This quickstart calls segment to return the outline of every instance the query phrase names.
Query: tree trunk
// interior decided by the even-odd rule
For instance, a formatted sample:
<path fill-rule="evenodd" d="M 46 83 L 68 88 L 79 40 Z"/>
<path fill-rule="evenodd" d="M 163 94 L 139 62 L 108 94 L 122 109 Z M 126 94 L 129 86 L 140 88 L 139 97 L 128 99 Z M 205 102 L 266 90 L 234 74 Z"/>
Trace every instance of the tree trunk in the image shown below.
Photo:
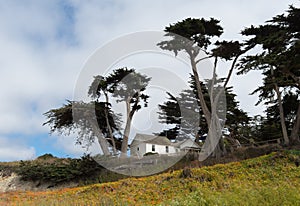
<path fill-rule="evenodd" d="M 126 124 L 124 131 L 122 144 L 121 149 L 121 157 L 127 157 L 127 152 L 129 136 L 130 132 L 131 126 L 132 117 L 130 109 L 130 99 L 126 100 L 127 119 Z"/>
<path fill-rule="evenodd" d="M 293 126 L 293 127 L 290 138 L 291 143 L 297 143 L 295 144 L 299 143 L 299 138 L 300 122 L 300 104 L 298 104 L 298 108 L 295 122 Z"/>
<path fill-rule="evenodd" d="M 215 148 L 215 149 L 212 154 L 212 155 L 216 160 L 220 160 L 220 159 L 222 155 L 221 147 L 219 143 L 218 143 L 216 147 Z"/>
<path fill-rule="evenodd" d="M 106 108 L 105 106 L 105 116 L 107 127 L 108 127 L 109 137 L 112 143 L 113 154 L 117 154 L 116 146 L 115 143 L 112 131 L 112 129 L 109 122 L 108 116 L 108 112 L 107 107 Z M 109 102 L 107 93 L 103 93 L 105 94 L 106 102 L 106 106 L 107 106 L 108 106 Z"/>
<path fill-rule="evenodd" d="M 202 111 L 203 111 L 204 115 L 205 118 L 209 129 L 211 122 L 211 114 L 206 104 L 202 90 L 199 77 L 197 70 L 197 68 L 194 55 L 192 54 L 190 54 L 190 59 L 193 73 L 195 80 L 197 92 L 199 99 Z"/>
<path fill-rule="evenodd" d="M 285 124 L 285 120 L 283 107 L 282 103 L 281 94 L 277 83 L 276 82 L 274 75 L 274 71 L 272 65 L 270 68 L 275 91 L 277 96 L 278 106 L 279 106 L 280 118 L 281 126 L 284 142 L 285 145 L 289 145 L 289 140 L 287 132 L 287 129 Z"/>
<path fill-rule="evenodd" d="M 280 117 L 280 119 L 282 131 L 284 142 L 285 145 L 289 145 L 289 140 L 287 132 L 287 127 L 286 129 L 285 121 L 284 112 L 282 103 L 281 94 L 278 87 L 277 83 L 274 83 L 275 89 L 277 95 L 279 107 Z"/>
<path fill-rule="evenodd" d="M 104 138 L 102 133 L 100 129 L 92 119 L 90 122 L 90 123 L 97 138 L 99 144 L 102 151 L 105 156 L 109 156 L 110 154 L 108 147 L 108 143 L 105 138 Z"/>
<path fill-rule="evenodd" d="M 204 144 L 205 150 L 204 148 L 205 153 L 210 154 L 213 152 L 213 154 L 217 159 L 226 154 L 226 151 L 223 139 L 222 138 L 221 125 L 216 110 L 219 97 L 222 90 L 221 90 L 214 100 L 213 96 L 214 86 L 214 81 L 216 77 L 216 75 L 217 57 L 215 60 L 213 74 L 213 81 L 211 86 L 210 97 L 212 111 L 210 112 L 205 101 L 201 86 L 196 64 L 195 57 L 190 53 L 191 62 L 193 73 L 195 80 L 197 91 L 200 102 L 201 107 L 203 112 L 209 129 L 209 133 L 206 140 L 205 145 Z"/>
<path fill-rule="evenodd" d="M 216 134 L 218 135 L 216 140 L 219 139 L 214 152 L 216 159 L 218 159 L 226 154 L 226 151 L 223 139 L 222 130 L 222 126 L 220 123 L 220 118 L 218 117 L 217 110 L 217 106 L 219 102 L 220 95 L 225 91 L 225 87 L 217 91 L 217 95 L 214 95 L 215 89 L 214 87 L 217 76 L 216 75 L 216 71 L 218 59 L 216 56 L 215 58 L 213 70 L 213 76 L 210 91 L 211 111 L 211 119 L 215 119 L 214 120 L 216 123 L 214 128 L 210 128 L 216 130 L 217 130 Z"/>

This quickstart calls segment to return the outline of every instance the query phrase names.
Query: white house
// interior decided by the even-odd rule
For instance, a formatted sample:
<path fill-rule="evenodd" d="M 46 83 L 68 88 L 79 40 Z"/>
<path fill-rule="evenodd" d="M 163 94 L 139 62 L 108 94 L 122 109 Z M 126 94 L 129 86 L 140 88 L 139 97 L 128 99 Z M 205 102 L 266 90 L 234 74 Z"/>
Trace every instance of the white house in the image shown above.
<path fill-rule="evenodd" d="M 136 134 L 136 135 L 130 146 L 130 155 L 133 156 L 138 156 L 142 157 L 145 154 L 151 152 L 151 153 L 166 154 L 173 154 L 177 152 L 175 148 L 170 141 L 170 140 L 163 136 L 156 136 L 144 134 Z"/>
<path fill-rule="evenodd" d="M 190 139 L 187 139 L 179 142 L 173 143 L 166 137 L 162 136 L 156 136 L 144 134 L 136 134 L 136 135 L 130 146 L 130 155 L 133 156 L 137 156 L 141 157 L 145 155 L 147 153 L 170 154 L 170 155 L 175 154 L 181 151 L 198 150 L 196 151 L 200 150 L 200 146 Z"/>

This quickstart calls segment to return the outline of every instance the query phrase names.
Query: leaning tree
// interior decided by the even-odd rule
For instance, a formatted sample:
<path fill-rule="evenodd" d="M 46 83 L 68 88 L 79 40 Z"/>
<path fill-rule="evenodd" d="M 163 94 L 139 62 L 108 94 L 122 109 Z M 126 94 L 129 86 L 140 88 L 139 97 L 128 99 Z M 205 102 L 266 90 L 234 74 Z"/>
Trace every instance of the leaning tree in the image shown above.
<path fill-rule="evenodd" d="M 104 96 L 104 101 L 103 103 L 105 104 L 104 111 L 104 115 L 106 123 L 107 133 L 109 137 L 112 148 L 114 154 L 117 154 L 117 149 L 112 127 L 111 127 L 108 115 L 111 104 L 109 100 L 109 93 L 112 92 L 113 84 L 115 82 L 111 82 L 104 77 L 100 75 L 96 75 L 98 76 L 95 76 L 93 81 L 90 86 L 88 92 L 88 94 L 94 101 L 99 102 L 102 96 Z"/>
<path fill-rule="evenodd" d="M 164 124 L 170 125 L 170 129 L 166 129 L 161 132 L 160 135 L 164 135 L 171 139 L 175 137 L 178 139 L 183 139 L 187 137 L 193 136 L 195 138 L 195 142 L 199 142 L 200 139 L 205 141 L 205 136 L 208 132 L 208 129 L 201 107 L 199 107 L 199 99 L 195 88 L 195 84 L 193 80 L 193 76 L 191 76 L 192 81 L 190 81 L 190 89 L 183 90 L 180 94 L 176 97 L 168 93 L 168 100 L 159 106 L 160 111 L 158 113 L 160 122 Z M 230 134 L 228 138 L 233 141 L 237 140 L 241 140 L 240 135 L 241 131 L 249 122 L 249 118 L 246 112 L 239 108 L 239 103 L 236 99 L 236 94 L 233 94 L 232 87 L 228 87 L 225 89 L 226 99 L 226 120 L 225 127 L 230 130 Z M 208 91 L 203 83 L 201 86 L 203 90 L 206 103 L 210 106 L 210 100 Z M 185 112 L 185 118 L 183 118 L 182 112 Z M 198 114 L 199 118 L 194 118 Z M 218 102 L 221 104 L 223 102 Z M 209 84 L 209 80 L 207 84 Z"/>
<path fill-rule="evenodd" d="M 126 106 L 126 116 L 125 127 L 124 129 L 121 150 L 121 156 L 126 158 L 127 154 L 129 136 L 132 122 L 134 114 L 143 107 L 148 107 L 148 102 L 149 96 L 145 92 L 147 86 L 151 78 L 141 74 L 141 73 L 137 72 L 133 69 L 129 69 L 125 67 L 115 70 L 106 78 L 107 82 L 111 83 L 112 85 L 110 90 L 112 97 L 116 98 L 117 103 L 124 102 Z"/>
<path fill-rule="evenodd" d="M 299 93 L 300 85 L 300 29 L 299 25 L 300 9 L 290 6 L 287 14 L 278 15 L 265 23 L 264 25 L 252 26 L 243 30 L 242 34 L 246 36 L 252 36 L 245 43 L 252 48 L 256 47 L 260 47 L 260 52 L 253 55 L 248 55 L 241 60 L 239 68 L 240 70 L 239 74 L 244 74 L 253 70 L 260 70 L 264 76 L 263 85 L 256 89 L 253 93 L 259 93 L 260 100 L 259 103 L 265 101 L 266 106 L 274 103 L 273 99 L 276 97 L 277 104 L 280 115 L 280 120 L 282 136 L 286 145 L 292 143 L 299 142 L 300 114 L 300 103 L 297 104 L 297 114 L 291 134 L 289 137 L 285 122 L 286 114 L 285 116 L 283 105 L 283 92 L 290 91 L 295 91 Z"/>
<path fill-rule="evenodd" d="M 42 125 L 50 125 L 50 133 L 58 132 L 59 134 L 64 135 L 77 134 L 76 139 L 76 143 L 82 145 L 89 146 L 97 139 L 102 151 L 104 155 L 110 155 L 109 144 L 106 138 L 108 135 L 108 122 L 111 129 L 115 130 L 119 129 L 120 122 L 116 116 L 113 111 L 106 107 L 106 103 L 92 101 L 88 103 L 84 102 L 76 101 L 67 101 L 67 104 L 65 104 L 61 107 L 56 109 L 52 109 L 45 113 L 44 114 L 48 120 Z M 73 114 L 76 113 L 76 116 Z"/>
<path fill-rule="evenodd" d="M 224 92 L 232 75 L 233 71 L 240 56 L 250 49 L 244 46 L 237 41 L 217 41 L 213 43 L 211 39 L 220 37 L 223 32 L 223 28 L 219 25 L 219 21 L 213 18 L 208 20 L 204 19 L 189 18 L 166 27 L 165 30 L 167 32 L 166 36 L 170 39 L 158 43 L 158 46 L 162 49 L 172 51 L 177 56 L 178 53 L 182 51 L 186 53 L 190 60 L 191 69 L 193 74 L 200 106 L 209 129 L 214 128 L 209 130 L 210 134 L 209 135 L 211 139 L 217 136 L 220 136 L 222 131 L 221 127 L 222 127 L 217 114 L 217 108 L 220 97 Z M 213 76 L 213 81 L 209 89 L 210 91 L 210 107 L 205 100 L 203 90 L 201 87 L 202 80 L 200 80 L 199 73 L 203 68 L 198 68 L 199 63 L 207 59 L 212 59 L 214 63 L 212 72 Z M 216 73 L 218 64 L 220 59 L 231 62 L 228 74 L 224 81 L 222 86 L 220 86 L 220 82 L 216 80 Z M 215 154 L 218 156 L 226 152 L 222 138 L 221 138 L 215 150 Z"/>
<path fill-rule="evenodd" d="M 50 125 L 50 133 L 57 132 L 60 134 L 69 135 L 72 133 L 77 133 L 77 143 L 81 144 L 85 143 L 89 145 L 97 139 L 102 151 L 104 155 L 117 154 L 117 149 L 121 149 L 121 155 L 126 156 L 128 145 L 128 140 L 131 125 L 134 114 L 144 106 L 147 106 L 147 101 L 149 96 L 145 94 L 145 90 L 150 80 L 148 77 L 137 72 L 133 69 L 129 69 L 125 68 L 115 69 L 112 73 L 105 77 L 99 75 L 94 77 L 93 81 L 88 90 L 88 94 L 93 100 L 89 102 L 77 101 L 69 101 L 64 105 L 57 109 L 52 109 L 45 113 L 47 120 L 43 125 Z M 122 138 L 119 138 L 121 130 L 121 115 L 113 112 L 112 105 L 110 97 L 115 98 L 117 103 L 125 102 L 126 106 L 126 119 L 125 126 Z"/>

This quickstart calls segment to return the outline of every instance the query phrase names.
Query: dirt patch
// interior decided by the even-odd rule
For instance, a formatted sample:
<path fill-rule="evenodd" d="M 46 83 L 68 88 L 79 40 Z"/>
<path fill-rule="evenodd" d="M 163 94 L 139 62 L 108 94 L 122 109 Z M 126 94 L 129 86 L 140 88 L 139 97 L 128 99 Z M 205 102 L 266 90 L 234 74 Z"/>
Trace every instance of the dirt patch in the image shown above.
<path fill-rule="evenodd" d="M 41 191 L 57 189 L 70 187 L 74 187 L 78 186 L 78 183 L 72 182 L 70 182 L 58 185 L 53 185 L 50 183 L 42 183 L 38 181 L 33 182 L 29 181 L 23 181 L 20 176 L 13 172 L 9 174 L 5 172 L 1 171 L 0 174 L 0 192 L 17 191 L 28 191 L 26 190 L 35 191 Z"/>

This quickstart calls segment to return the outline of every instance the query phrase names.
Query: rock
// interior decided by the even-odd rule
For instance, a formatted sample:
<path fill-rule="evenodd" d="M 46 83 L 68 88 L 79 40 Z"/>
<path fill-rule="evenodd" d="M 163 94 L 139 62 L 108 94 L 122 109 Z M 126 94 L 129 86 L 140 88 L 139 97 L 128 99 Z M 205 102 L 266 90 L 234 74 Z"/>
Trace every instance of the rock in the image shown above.
<path fill-rule="evenodd" d="M 15 173 L 11 173 L 10 175 L 4 175 L 0 174 L 0 192 L 4 192 L 16 190 L 15 183 L 18 182 L 19 178 Z"/>
<path fill-rule="evenodd" d="M 63 183 L 59 185 L 54 185 L 50 183 L 44 183 L 37 181 L 24 181 L 20 179 L 22 178 L 15 173 L 11 173 L 10 175 L 4 175 L 0 173 L 0 192 L 17 191 L 28 191 L 26 190 L 35 191 L 41 191 L 57 189 L 65 188 L 74 187 L 78 186 L 78 183 L 73 182 L 69 182 Z"/>

